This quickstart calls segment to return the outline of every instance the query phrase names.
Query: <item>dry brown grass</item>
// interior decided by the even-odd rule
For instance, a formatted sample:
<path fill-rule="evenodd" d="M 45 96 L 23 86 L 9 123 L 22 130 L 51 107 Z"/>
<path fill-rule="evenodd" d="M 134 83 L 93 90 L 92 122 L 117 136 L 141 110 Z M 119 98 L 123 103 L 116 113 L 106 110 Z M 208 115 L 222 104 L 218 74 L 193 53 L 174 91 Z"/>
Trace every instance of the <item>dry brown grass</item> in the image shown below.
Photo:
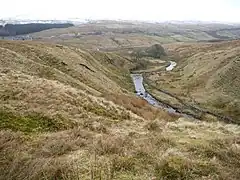
<path fill-rule="evenodd" d="M 147 120 L 161 119 L 168 120 L 173 120 L 179 117 L 174 117 L 174 115 L 171 115 L 164 111 L 154 107 L 148 104 L 148 102 L 138 97 L 122 94 L 121 95 L 111 94 L 109 96 L 109 94 L 105 96 L 106 98 L 107 99 L 115 103 L 124 107 L 128 110 Z"/>
<path fill-rule="evenodd" d="M 238 179 L 239 175 L 239 162 L 240 158 L 239 149 L 239 127 L 232 125 L 228 125 L 217 123 L 197 122 L 193 122 L 186 119 L 180 119 L 175 122 L 169 122 L 156 120 L 155 122 L 139 122 L 134 127 L 128 126 L 124 123 L 117 123 L 118 132 L 112 126 L 104 125 L 108 129 L 108 133 L 100 133 L 96 131 L 85 130 L 80 127 L 71 130 L 54 133 L 49 133 L 32 137 L 24 136 L 20 133 L 14 133 L 10 131 L 1 131 L 1 157 L 5 157 L 1 161 L 1 174 L 0 179 L 21 179 L 25 177 L 28 179 L 95 179 L 152 179 L 227 179 Z"/>
<path fill-rule="evenodd" d="M 81 50 L 77 48 L 64 47 L 60 48 L 53 44 L 40 43 L 34 42 L 16 42 L 0 41 L 0 45 L 1 69 L 13 69 L 16 71 L 20 71 L 26 74 L 33 76 L 39 76 L 43 78 L 54 80 L 85 90 L 95 94 L 99 94 L 99 92 L 113 91 L 114 92 L 120 92 L 121 88 L 115 81 L 116 78 L 110 79 L 113 77 L 121 76 L 122 83 L 125 80 L 123 75 L 128 73 L 124 69 L 119 66 L 111 66 L 111 69 L 108 69 L 108 62 L 105 62 L 100 52 L 99 54 L 92 56 L 89 52 Z M 125 59 L 118 57 L 119 61 L 121 60 L 124 66 Z"/>
<path fill-rule="evenodd" d="M 128 92 L 129 84 L 123 81 L 129 78 L 120 71 L 121 65 L 111 60 L 116 55 L 109 55 L 110 59 L 99 59 L 97 54 L 93 55 L 81 50 L 73 50 L 67 47 L 56 49 L 55 45 L 50 45 L 38 43 L 0 42 L 1 51 L 0 86 L 0 124 L 0 179 L 19 180 L 57 179 L 90 180 L 96 179 L 117 180 L 132 179 L 136 180 L 155 179 L 238 179 L 240 170 L 239 139 L 240 131 L 238 126 L 216 122 L 201 122 L 172 116 L 165 112 L 149 105 L 143 100 Z M 77 67 L 78 62 L 84 63 L 96 72 L 96 74 L 82 66 Z M 57 125 L 57 129 L 51 128 Z M 106 65 L 107 60 L 110 64 Z M 116 78 L 119 74 L 120 78 Z"/>

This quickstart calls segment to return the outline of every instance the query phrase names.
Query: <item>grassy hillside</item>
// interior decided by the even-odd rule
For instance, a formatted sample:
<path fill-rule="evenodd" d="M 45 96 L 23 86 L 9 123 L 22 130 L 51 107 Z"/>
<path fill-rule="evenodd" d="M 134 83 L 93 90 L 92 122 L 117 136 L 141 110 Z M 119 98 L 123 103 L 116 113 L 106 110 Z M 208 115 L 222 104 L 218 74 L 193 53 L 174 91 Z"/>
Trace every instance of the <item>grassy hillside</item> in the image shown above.
<path fill-rule="evenodd" d="M 240 41 L 228 41 L 230 42 L 212 43 L 200 43 L 178 44 L 173 44 L 165 46 L 172 59 L 174 59 L 178 64 L 176 68 L 173 72 L 163 72 L 160 74 L 154 74 L 149 77 L 151 79 L 156 83 L 158 87 L 174 93 L 183 99 L 194 104 L 198 104 L 207 109 L 233 118 L 238 121 L 240 117 L 239 111 L 240 107 L 240 65 L 239 61 L 240 55 Z"/>
<path fill-rule="evenodd" d="M 147 102 L 133 95 L 133 87 L 128 70 L 135 66 L 130 60 L 113 53 L 96 52 L 65 46 L 36 42 L 28 42 L 0 41 L 0 179 L 16 180 L 29 179 L 33 180 L 37 179 L 77 179 L 89 180 L 98 179 L 115 180 L 172 179 L 238 179 L 240 170 L 239 138 L 240 132 L 239 126 L 220 122 L 204 122 L 172 115 L 148 105 Z"/>
<path fill-rule="evenodd" d="M 77 47 L 93 48 L 108 49 L 113 49 L 125 47 L 135 47 L 150 46 L 156 44 L 162 44 L 178 42 L 191 42 L 217 40 L 222 40 L 239 38 L 239 25 L 216 24 L 200 23 L 183 23 L 179 22 L 159 23 L 152 23 L 133 21 L 93 21 L 93 22 L 80 25 L 73 27 L 65 29 L 54 29 L 32 34 L 33 37 L 46 41 L 56 42 L 64 44 L 69 44 L 73 45 Z"/>

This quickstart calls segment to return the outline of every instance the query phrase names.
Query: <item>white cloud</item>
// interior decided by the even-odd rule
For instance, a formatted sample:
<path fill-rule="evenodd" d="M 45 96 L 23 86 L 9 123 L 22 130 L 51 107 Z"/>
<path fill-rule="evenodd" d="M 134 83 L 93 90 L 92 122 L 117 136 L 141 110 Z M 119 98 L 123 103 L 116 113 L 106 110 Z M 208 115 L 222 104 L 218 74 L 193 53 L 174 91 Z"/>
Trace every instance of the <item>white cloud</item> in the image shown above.
<path fill-rule="evenodd" d="M 240 15 L 240 5 L 237 5 L 236 0 L 189 0 L 113 0 L 65 0 L 67 1 L 59 0 L 43 0 L 39 1 L 27 0 L 10 0 L 6 1 L 4 0 L 1 4 L 0 18 L 13 17 L 18 16 L 33 19 L 54 19 L 79 18 L 113 19 L 126 19 L 149 20 L 202 20 L 206 21 L 210 20 L 223 21 L 230 21 L 237 22 Z"/>

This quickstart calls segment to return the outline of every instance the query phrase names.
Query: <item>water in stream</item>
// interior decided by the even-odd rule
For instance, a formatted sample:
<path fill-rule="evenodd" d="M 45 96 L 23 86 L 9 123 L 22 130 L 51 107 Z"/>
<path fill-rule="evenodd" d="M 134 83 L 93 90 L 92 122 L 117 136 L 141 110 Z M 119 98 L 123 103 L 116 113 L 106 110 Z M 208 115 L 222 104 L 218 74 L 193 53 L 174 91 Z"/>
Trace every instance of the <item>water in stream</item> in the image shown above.
<path fill-rule="evenodd" d="M 161 103 L 153 97 L 152 96 L 152 95 L 147 92 L 144 87 L 143 82 L 143 78 L 142 74 L 131 74 L 131 76 L 133 80 L 135 87 L 136 94 L 147 101 L 150 104 L 154 106 L 165 110 L 169 112 L 170 113 L 174 114 L 178 114 L 175 109 L 174 109 L 170 107 L 165 107 L 167 106 Z"/>
<path fill-rule="evenodd" d="M 177 65 L 177 63 L 173 61 L 170 61 L 170 65 L 166 68 L 166 71 L 172 71 Z"/>

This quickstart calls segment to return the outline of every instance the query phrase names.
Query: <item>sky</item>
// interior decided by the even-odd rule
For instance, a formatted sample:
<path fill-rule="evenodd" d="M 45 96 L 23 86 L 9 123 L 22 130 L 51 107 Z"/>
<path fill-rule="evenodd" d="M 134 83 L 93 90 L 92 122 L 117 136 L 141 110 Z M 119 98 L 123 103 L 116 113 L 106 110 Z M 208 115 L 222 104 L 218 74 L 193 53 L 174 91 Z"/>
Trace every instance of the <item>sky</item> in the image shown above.
<path fill-rule="evenodd" d="M 63 20 L 72 18 L 89 19 L 112 19 L 133 20 L 156 21 L 181 20 L 217 21 L 224 22 L 240 22 L 240 0 L 37 0 L 1 0 L 0 4 L 1 6 L 0 15 L 0 19 L 12 18 L 31 19 L 56 19 Z"/>

